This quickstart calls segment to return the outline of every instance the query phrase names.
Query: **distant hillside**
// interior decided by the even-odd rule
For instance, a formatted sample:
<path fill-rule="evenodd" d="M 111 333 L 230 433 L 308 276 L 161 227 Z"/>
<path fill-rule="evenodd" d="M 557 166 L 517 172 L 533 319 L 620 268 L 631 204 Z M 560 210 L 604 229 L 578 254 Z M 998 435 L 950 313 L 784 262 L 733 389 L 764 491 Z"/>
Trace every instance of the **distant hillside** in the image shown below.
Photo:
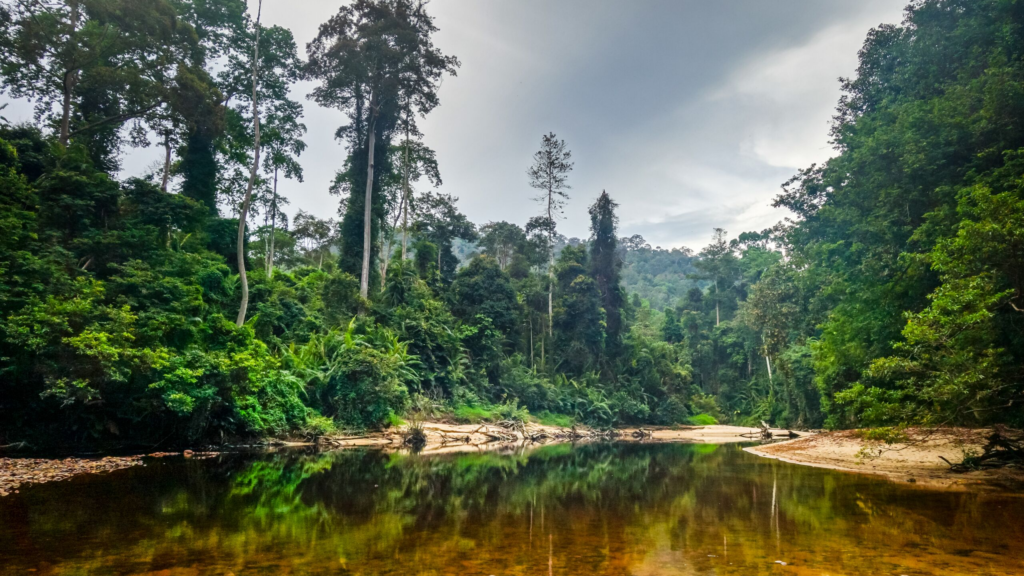
<path fill-rule="evenodd" d="M 697 258 L 689 248 L 675 248 L 668 250 L 659 247 L 653 248 L 638 235 L 632 237 L 620 239 L 620 246 L 624 252 L 624 264 L 622 272 L 622 281 L 627 294 L 636 293 L 649 302 L 652 308 L 660 310 L 669 305 L 674 305 L 692 287 L 698 283 L 687 276 L 696 272 L 693 263 Z"/>

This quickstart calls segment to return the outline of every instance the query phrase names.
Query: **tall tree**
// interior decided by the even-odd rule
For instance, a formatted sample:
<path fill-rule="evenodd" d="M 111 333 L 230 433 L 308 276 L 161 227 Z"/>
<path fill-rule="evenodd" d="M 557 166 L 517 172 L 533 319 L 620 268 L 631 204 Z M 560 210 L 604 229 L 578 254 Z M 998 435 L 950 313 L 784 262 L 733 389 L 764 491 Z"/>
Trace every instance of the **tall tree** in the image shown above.
<path fill-rule="evenodd" d="M 254 132 L 254 151 L 253 160 L 246 192 L 242 202 L 239 219 L 237 242 L 239 276 L 242 289 L 241 300 L 236 325 L 240 327 L 244 324 L 248 305 L 249 293 L 246 273 L 245 258 L 245 244 L 246 222 L 253 188 L 259 167 L 260 151 L 259 94 L 259 55 L 260 23 L 262 0 L 258 0 L 258 4 L 253 45 L 252 74 L 252 108 Z"/>
<path fill-rule="evenodd" d="M 543 192 L 534 199 L 542 204 L 545 218 L 547 219 L 549 239 L 549 278 L 550 284 L 548 298 L 549 336 L 553 334 L 553 297 L 554 271 L 554 242 L 557 220 L 561 215 L 565 203 L 569 197 L 567 191 L 572 188 L 568 185 L 568 176 L 572 169 L 571 153 L 566 147 L 564 140 L 559 140 L 553 132 L 542 137 L 541 148 L 534 156 L 534 163 L 527 172 L 530 186 Z"/>
<path fill-rule="evenodd" d="M 412 185 L 424 178 L 433 186 L 438 187 L 442 184 L 436 159 L 435 152 L 420 141 L 410 139 L 411 133 L 407 131 L 401 146 L 391 146 L 392 166 L 399 165 L 401 169 L 400 173 L 393 173 L 387 178 L 382 179 L 381 191 L 386 201 L 387 213 L 381 246 L 381 260 L 380 264 L 381 286 L 385 283 L 396 232 L 399 228 L 399 220 L 401 220 L 402 237 L 401 260 L 407 259 L 408 239 L 410 231 L 409 216 L 414 209 L 416 202 Z M 416 137 L 423 136 L 417 133 Z"/>
<path fill-rule="evenodd" d="M 720 228 L 715 227 L 712 242 L 699 253 L 700 258 L 695 264 L 700 273 L 694 277 L 702 279 L 711 280 L 715 302 L 715 326 L 720 325 L 721 321 L 720 305 L 721 301 L 721 291 L 728 280 L 734 277 L 736 266 L 733 250 L 726 238 L 726 232 Z"/>
<path fill-rule="evenodd" d="M 606 327 L 605 347 L 607 354 L 617 355 L 622 333 L 622 309 L 625 302 L 625 295 L 621 286 L 620 273 L 622 262 L 617 249 L 616 231 L 617 227 L 616 204 L 604 190 L 589 210 L 591 221 L 590 260 L 590 275 L 595 281 L 600 292 L 605 315 Z"/>
<path fill-rule="evenodd" d="M 183 100 L 200 106 L 185 115 L 187 120 L 184 126 L 176 171 L 181 177 L 180 193 L 204 203 L 212 215 L 218 214 L 218 184 L 222 182 L 217 155 L 226 126 L 224 95 L 217 86 L 200 93 L 201 83 L 193 82 L 196 87 L 193 91 L 204 98 L 188 98 Z M 222 70 L 209 70 L 211 63 L 236 62 L 250 55 L 251 41 L 245 40 L 251 33 L 245 0 L 172 0 L 181 19 L 191 24 L 199 40 L 199 47 L 207 64 L 202 76 L 207 79 L 219 75 Z M 232 58 L 231 54 L 241 55 Z"/>
<path fill-rule="evenodd" d="M 310 95 L 319 104 L 340 109 L 348 114 L 350 123 L 338 131 L 338 136 L 350 140 L 350 160 L 357 155 L 365 158 L 364 170 L 358 170 L 363 160 L 349 161 L 350 191 L 349 212 L 362 208 L 362 236 L 360 282 L 360 293 L 364 298 L 368 296 L 375 229 L 379 230 L 383 210 L 374 215 L 375 170 L 378 159 L 378 144 L 386 152 L 403 108 L 424 115 L 438 105 L 437 88 L 444 73 L 454 74 L 458 64 L 457 58 L 443 55 L 432 43 L 431 36 L 437 30 L 423 3 L 410 0 L 357 0 L 352 4 L 341 8 L 338 13 L 320 27 L 319 34 L 307 47 L 309 59 L 307 75 L 321 82 Z M 361 187 L 364 196 L 356 201 L 356 193 Z M 355 249 L 346 239 L 346 252 Z M 408 123 L 414 120 L 407 115 Z"/>
<path fill-rule="evenodd" d="M 269 219 L 270 226 L 269 243 L 266 254 L 266 271 L 269 279 L 273 274 L 277 223 L 280 204 L 286 203 L 279 198 L 278 189 L 279 173 L 283 173 L 284 177 L 303 182 L 303 170 L 297 159 L 307 147 L 302 138 L 307 128 L 300 120 L 302 113 L 301 104 L 288 98 L 289 90 L 299 78 L 302 64 L 298 57 L 295 43 L 290 30 L 275 26 L 263 30 L 261 37 L 262 49 L 259 63 L 260 83 L 260 105 L 263 110 L 260 125 L 260 139 L 262 148 L 266 151 L 266 160 L 263 166 L 271 188 L 271 198 L 263 208 L 265 219 Z M 227 87 L 236 83 L 229 67 L 222 79 Z M 232 92 L 225 90 L 230 99 Z M 233 67 L 239 69 L 237 62 Z"/>
<path fill-rule="evenodd" d="M 258 174 L 255 186 L 265 200 L 259 204 L 273 207 L 274 185 L 278 172 L 283 171 L 286 177 L 300 179 L 303 172 L 297 160 L 306 147 L 302 139 L 306 127 L 300 122 L 303 106 L 289 97 L 289 92 L 299 78 L 302 66 L 291 31 L 277 26 L 261 27 L 259 61 L 254 63 L 252 48 L 255 28 L 248 27 L 230 37 L 224 66 L 217 78 L 227 106 L 227 129 L 217 145 L 221 153 L 221 177 L 219 187 L 234 211 L 238 210 L 246 189 L 255 151 L 254 110 L 251 94 L 252 70 L 258 69 L 259 98 L 255 108 L 259 114 L 261 156 L 268 158 L 263 164 L 263 175 Z M 265 206 L 254 206 L 249 215 L 258 215 L 256 208 Z"/>

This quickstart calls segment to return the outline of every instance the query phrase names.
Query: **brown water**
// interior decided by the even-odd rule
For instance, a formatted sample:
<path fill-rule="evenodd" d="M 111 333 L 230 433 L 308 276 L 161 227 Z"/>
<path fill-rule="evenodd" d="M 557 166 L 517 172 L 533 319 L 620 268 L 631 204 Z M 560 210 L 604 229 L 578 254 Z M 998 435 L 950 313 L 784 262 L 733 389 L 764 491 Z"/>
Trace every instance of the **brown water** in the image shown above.
<path fill-rule="evenodd" d="M 750 455 L 733 446 L 670 444 L 603 444 L 578 446 L 561 445 L 504 455 L 492 453 L 438 456 L 391 455 L 371 450 L 310 454 L 227 455 L 208 460 L 154 459 L 147 466 L 21 489 L 21 493 L 0 499 L 0 574 L 150 574 L 549 575 L 819 575 L 1024 574 L 1024 497 L 928 491 L 863 476 L 791 465 Z"/>

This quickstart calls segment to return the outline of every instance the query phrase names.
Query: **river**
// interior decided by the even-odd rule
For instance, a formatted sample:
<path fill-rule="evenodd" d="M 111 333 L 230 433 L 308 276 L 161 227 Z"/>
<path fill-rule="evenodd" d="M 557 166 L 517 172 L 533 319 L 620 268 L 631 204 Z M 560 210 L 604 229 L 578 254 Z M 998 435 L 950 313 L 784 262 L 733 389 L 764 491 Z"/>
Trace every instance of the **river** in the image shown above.
<path fill-rule="evenodd" d="M 0 499 L 0 574 L 144 574 L 553 575 L 958 575 L 1024 575 L 1024 498 L 1012 495 L 936 491 L 855 474 L 792 465 L 744 453 L 739 445 L 608 443 L 448 455 L 413 455 L 361 449 L 323 453 L 295 451 L 261 454 L 225 454 L 207 459 L 164 458 L 148 460 L 145 466 L 22 488 L 19 493 Z"/>

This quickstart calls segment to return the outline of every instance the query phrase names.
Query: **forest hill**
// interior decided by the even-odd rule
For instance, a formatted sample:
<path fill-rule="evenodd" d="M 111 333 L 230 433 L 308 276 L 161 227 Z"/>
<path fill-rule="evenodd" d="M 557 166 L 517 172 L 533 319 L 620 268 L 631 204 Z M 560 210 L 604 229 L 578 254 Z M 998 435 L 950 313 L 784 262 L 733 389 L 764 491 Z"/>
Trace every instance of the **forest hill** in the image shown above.
<path fill-rule="evenodd" d="M 568 243 L 557 230 L 573 167 L 568 145 L 553 133 L 544 135 L 524 182 L 538 197 L 538 215 L 525 223 L 471 223 L 451 196 L 416 189 L 441 184 L 439 168 L 415 121 L 440 104 L 436 86 L 459 62 L 431 44 L 436 28 L 422 5 L 405 0 L 357 0 L 322 25 L 302 60 L 289 30 L 261 25 L 241 4 L 164 0 L 145 2 L 0 3 L 0 80 L 5 93 L 37 103 L 37 124 L 0 126 L 0 441 L 66 445 L 179 443 L 384 426 L 412 410 L 438 410 L 463 418 L 537 418 L 602 426 L 762 420 L 788 427 L 1021 423 L 1024 276 L 1022 272 L 1024 59 L 1021 1 L 925 0 L 911 4 L 902 26 L 881 26 L 867 35 L 856 76 L 845 80 L 832 131 L 836 157 L 798 173 L 774 200 L 795 216 L 768 230 L 730 237 L 721 229 L 699 253 L 651 249 L 641 238 L 618 239 L 614 194 L 592 192 L 590 238 Z M 310 97 L 346 117 L 338 133 L 348 148 L 332 190 L 342 197 L 338 223 L 299 212 L 288 219 L 278 178 L 301 178 L 302 105 L 288 96 L 302 78 L 317 82 Z M 125 150 L 152 144 L 164 150 L 162 165 L 140 178 L 115 179 Z"/>

